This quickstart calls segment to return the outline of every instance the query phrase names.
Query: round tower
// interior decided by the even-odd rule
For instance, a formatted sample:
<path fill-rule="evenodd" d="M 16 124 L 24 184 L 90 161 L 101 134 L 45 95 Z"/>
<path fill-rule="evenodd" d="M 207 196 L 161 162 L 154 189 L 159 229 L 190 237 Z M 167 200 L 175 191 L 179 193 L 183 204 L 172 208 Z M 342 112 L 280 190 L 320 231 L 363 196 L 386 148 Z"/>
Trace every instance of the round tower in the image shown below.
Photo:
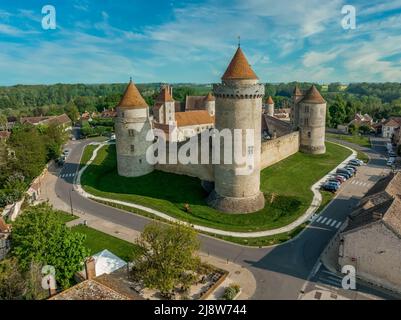
<path fill-rule="evenodd" d="M 291 120 L 292 126 L 294 130 L 298 130 L 299 126 L 299 103 L 301 99 L 302 101 L 303 95 L 303 94 L 301 90 L 299 89 L 297 85 L 296 85 L 294 89 L 292 98 L 291 107 Z"/>
<path fill-rule="evenodd" d="M 152 128 L 149 116 L 149 107 L 134 84 L 131 79 L 120 102 L 117 106 L 117 116 L 115 120 L 116 146 L 118 174 L 122 176 L 131 177 L 141 176 L 149 173 L 153 171 L 153 166 L 148 163 L 146 159 L 146 150 L 152 145 L 153 141 L 146 141 L 146 137 L 148 133 Z"/>
<path fill-rule="evenodd" d="M 271 96 L 269 96 L 266 100 L 266 114 L 272 117 L 274 116 L 274 111 L 275 105 L 273 100 Z"/>
<path fill-rule="evenodd" d="M 303 152 L 313 154 L 322 154 L 326 152 L 325 142 L 326 102 L 320 94 L 316 87 L 312 86 L 301 101 L 299 103 L 299 118 L 300 140 L 300 150 Z"/>
<path fill-rule="evenodd" d="M 253 158 L 252 165 L 236 164 L 234 152 L 231 153 L 231 165 L 224 159 L 225 148 L 229 146 L 224 139 L 220 137 L 220 164 L 216 164 L 214 168 L 215 188 L 208 198 L 208 204 L 220 211 L 232 213 L 248 213 L 260 210 L 264 207 L 265 200 L 263 194 L 260 190 L 260 166 L 262 99 L 264 95 L 264 85 L 258 83 L 258 78 L 250 66 L 240 47 L 239 47 L 222 78 L 222 83 L 213 85 L 213 91 L 216 101 L 215 128 L 221 133 L 224 129 L 231 132 L 231 141 L 234 146 L 234 129 L 241 129 L 242 149 L 242 156 Z M 251 144 L 246 144 L 246 129 L 252 129 Z M 244 167 L 250 169 L 247 173 L 239 173 Z"/>
<path fill-rule="evenodd" d="M 205 105 L 206 109 L 211 117 L 215 115 L 215 100 L 216 100 L 214 96 L 209 92 L 207 96 L 205 98 Z"/>

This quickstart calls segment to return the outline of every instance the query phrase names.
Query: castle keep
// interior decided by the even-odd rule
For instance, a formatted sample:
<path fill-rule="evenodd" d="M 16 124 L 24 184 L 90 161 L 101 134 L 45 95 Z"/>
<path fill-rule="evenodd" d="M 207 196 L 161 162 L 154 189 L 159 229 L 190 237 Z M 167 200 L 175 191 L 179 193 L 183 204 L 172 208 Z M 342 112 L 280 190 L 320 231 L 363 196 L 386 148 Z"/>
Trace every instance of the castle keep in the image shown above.
<path fill-rule="evenodd" d="M 260 189 L 260 171 L 268 166 L 278 162 L 299 151 L 314 154 L 325 153 L 325 131 L 326 103 L 314 86 L 305 92 L 296 87 L 292 99 L 290 121 L 285 121 L 276 116 L 273 98 L 268 97 L 264 105 L 262 101 L 265 94 L 264 84 L 260 84 L 257 76 L 249 64 L 241 48 L 239 46 L 222 78 L 222 83 L 213 85 L 213 94 L 196 97 L 187 97 L 185 111 L 181 110 L 173 98 L 172 87 L 167 85 L 163 86 L 153 108 L 153 117 L 148 113 L 150 109 L 131 80 L 117 108 L 117 116 L 115 120 L 116 134 L 117 166 L 120 176 L 135 177 L 150 173 L 155 169 L 199 178 L 209 193 L 206 203 L 220 211 L 232 213 L 249 213 L 261 210 L 265 204 L 265 198 Z M 244 169 L 244 164 L 237 164 L 234 160 L 235 155 L 231 154 L 232 162 L 201 164 L 200 156 L 197 164 L 166 163 L 150 164 L 146 161 L 146 152 L 152 148 L 153 130 L 158 129 L 168 134 L 175 132 L 174 136 L 179 145 L 191 138 L 214 128 L 218 130 L 230 130 L 234 139 L 234 131 L 242 130 L 242 156 L 253 158 L 252 165 L 246 164 L 251 169 L 248 174 L 238 174 L 238 170 Z M 252 142 L 247 145 L 245 130 L 253 130 Z M 225 139 L 220 139 L 220 159 L 224 159 L 224 149 Z"/>

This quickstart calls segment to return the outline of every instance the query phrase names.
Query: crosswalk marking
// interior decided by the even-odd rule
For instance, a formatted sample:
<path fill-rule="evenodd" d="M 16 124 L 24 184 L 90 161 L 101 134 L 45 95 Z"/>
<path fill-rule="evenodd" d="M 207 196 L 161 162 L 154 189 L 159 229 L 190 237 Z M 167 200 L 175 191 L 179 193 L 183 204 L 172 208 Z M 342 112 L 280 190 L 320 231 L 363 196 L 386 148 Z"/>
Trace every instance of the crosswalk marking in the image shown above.
<path fill-rule="evenodd" d="M 60 177 L 60 178 L 64 178 L 73 177 L 75 176 L 75 173 L 63 173 L 65 174 L 61 174 Z"/>
<path fill-rule="evenodd" d="M 326 223 L 326 225 L 329 225 L 331 223 L 332 219 L 328 219 Z"/>
<path fill-rule="evenodd" d="M 342 224 L 342 222 L 338 222 L 338 223 L 335 228 L 338 229 Z"/>
<path fill-rule="evenodd" d="M 322 221 L 321 220 L 322 225 L 327 219 L 327 217 L 324 217 Z"/>
<path fill-rule="evenodd" d="M 311 219 L 311 223 L 315 222 L 316 223 L 323 224 L 327 226 L 332 227 L 336 229 L 337 229 L 344 223 L 341 221 L 335 220 L 335 219 L 322 216 L 316 216 Z"/>
<path fill-rule="evenodd" d="M 338 222 L 335 220 L 334 219 L 330 226 L 331 227 L 332 227 Z"/>
<path fill-rule="evenodd" d="M 316 220 L 316 222 L 319 222 L 322 218 L 322 216 L 319 216 Z"/>

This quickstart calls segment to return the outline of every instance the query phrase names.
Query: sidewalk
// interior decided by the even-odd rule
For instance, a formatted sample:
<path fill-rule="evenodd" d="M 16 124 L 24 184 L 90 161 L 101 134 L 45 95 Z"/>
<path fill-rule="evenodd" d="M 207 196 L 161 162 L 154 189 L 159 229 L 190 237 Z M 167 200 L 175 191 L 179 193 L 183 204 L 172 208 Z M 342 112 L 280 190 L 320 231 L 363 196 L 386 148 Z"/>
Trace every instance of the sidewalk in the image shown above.
<path fill-rule="evenodd" d="M 336 171 L 338 167 L 344 166 L 349 160 L 356 157 L 356 152 L 351 148 L 341 145 L 344 147 L 352 151 L 352 155 L 350 156 L 325 176 L 315 183 L 311 188 L 314 195 L 310 206 L 303 215 L 293 222 L 283 227 L 269 230 L 254 232 L 237 232 L 221 230 L 198 225 L 190 225 L 196 230 L 218 235 L 235 237 L 240 238 L 255 238 L 269 236 L 289 232 L 293 230 L 307 221 L 316 213 L 322 201 L 322 197 L 320 191 L 320 187 L 325 180 Z M 78 176 L 74 185 L 75 190 L 83 197 L 108 202 L 142 210 L 157 216 L 167 221 L 176 222 L 183 222 L 157 210 L 129 202 L 100 197 L 89 194 L 82 188 L 80 182 L 82 174 L 86 169 L 95 159 L 100 148 L 101 148 L 106 144 L 100 144 L 94 151 L 91 158 L 83 168 L 79 171 Z"/>

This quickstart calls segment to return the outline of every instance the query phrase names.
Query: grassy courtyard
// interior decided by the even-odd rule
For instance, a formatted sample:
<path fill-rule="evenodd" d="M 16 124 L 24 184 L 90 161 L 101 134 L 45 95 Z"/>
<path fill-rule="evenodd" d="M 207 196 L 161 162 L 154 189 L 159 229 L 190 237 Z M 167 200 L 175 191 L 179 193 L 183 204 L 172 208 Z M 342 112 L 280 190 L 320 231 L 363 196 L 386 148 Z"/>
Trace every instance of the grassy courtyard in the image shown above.
<path fill-rule="evenodd" d="M 266 197 L 266 204 L 265 208 L 257 212 L 249 214 L 228 214 L 217 211 L 207 206 L 205 200 L 207 195 L 201 186 L 199 179 L 186 176 L 156 171 L 145 176 L 134 178 L 121 177 L 117 175 L 115 145 L 104 146 L 99 152 L 97 157 L 84 173 L 81 182 L 84 189 L 88 192 L 95 195 L 144 205 L 159 210 L 182 220 L 197 224 L 224 230 L 239 231 L 256 231 L 272 229 L 284 226 L 296 220 L 310 206 L 313 195 L 309 187 L 351 154 L 349 150 L 335 144 L 327 143 L 327 154 L 316 156 L 298 153 L 262 171 L 261 176 L 261 189 Z M 184 211 L 184 203 L 189 203 L 192 212 L 188 213 Z M 83 153 L 90 153 L 94 150 L 88 149 Z M 84 154 L 83 159 L 87 159 L 88 156 Z"/>

